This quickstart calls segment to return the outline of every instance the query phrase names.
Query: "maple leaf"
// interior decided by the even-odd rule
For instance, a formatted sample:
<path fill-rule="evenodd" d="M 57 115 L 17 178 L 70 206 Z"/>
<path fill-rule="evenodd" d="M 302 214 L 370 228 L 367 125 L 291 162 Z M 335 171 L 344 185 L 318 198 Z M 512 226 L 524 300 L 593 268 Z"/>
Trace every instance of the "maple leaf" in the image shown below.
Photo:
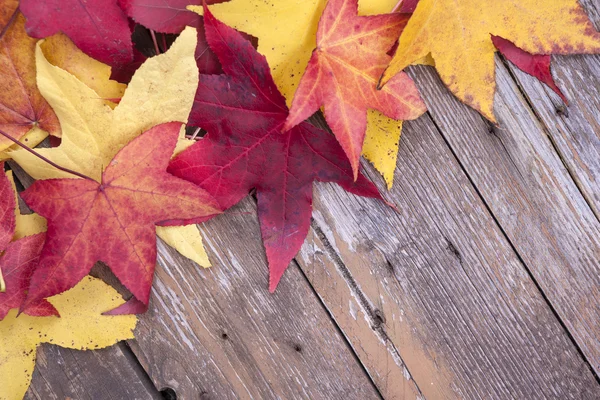
<path fill-rule="evenodd" d="M 57 179 L 37 181 L 22 193 L 22 197 L 30 207 L 48 220 L 47 238 L 39 260 L 39 264 L 32 277 L 27 298 L 22 309 L 39 300 L 62 292 L 72 287 L 86 275 L 97 261 L 103 261 L 141 303 L 148 304 L 156 258 L 155 224 L 178 225 L 190 220 L 204 219 L 220 212 L 218 205 L 208 193 L 194 185 L 167 173 L 166 168 L 177 141 L 181 123 L 166 123 L 152 128 L 132 141 L 119 152 L 106 168 L 99 183 L 91 179 Z"/>
<path fill-rule="evenodd" d="M 20 315 L 17 319 L 17 310 L 12 310 L 0 324 L 0 379 L 1 397 L 9 399 L 22 399 L 30 384 L 35 365 L 37 347 L 43 343 L 51 343 L 62 347 L 80 350 L 97 349 L 110 346 L 121 340 L 132 339 L 137 320 L 135 316 L 130 315 L 116 316 L 105 316 L 101 314 L 105 311 L 117 307 L 124 302 L 115 290 L 98 279 L 87 277 L 74 288 L 60 295 L 53 297 L 48 301 L 61 313 L 61 318 L 53 317 L 35 317 Z"/>
<path fill-rule="evenodd" d="M 48 38 L 41 42 L 40 47 L 47 61 L 51 64 L 69 72 L 86 85 L 97 93 L 104 100 L 119 99 L 124 95 L 126 85 L 110 79 L 111 73 L 111 67 L 90 57 L 77 48 L 73 42 L 65 35 L 59 33 Z M 114 107 L 114 103 L 107 101 L 108 105 Z"/>
<path fill-rule="evenodd" d="M 349 158 L 355 178 L 357 176 L 366 128 L 368 108 L 374 108 L 391 118 L 398 120 L 415 119 L 425 112 L 426 108 L 412 80 L 405 74 L 398 74 L 381 90 L 376 90 L 379 78 L 391 59 L 386 53 L 394 44 L 409 18 L 406 14 L 390 14 L 374 16 L 358 16 L 358 0 L 329 0 L 320 21 L 317 36 L 317 46 L 310 60 L 297 89 L 284 130 L 288 129 L 307 119 L 324 105 L 324 117 Z"/>
<path fill-rule="evenodd" d="M 0 77 L 0 130 L 19 140 L 29 131 L 42 129 L 54 135 L 60 135 L 60 127 L 57 119 L 53 112 L 39 92 L 36 86 L 35 49 L 36 40 L 27 36 L 24 28 L 25 20 L 18 10 L 18 1 L 14 0 L 2 1 L 0 8 Z M 0 136 L 0 151 L 12 146 L 13 142 Z"/>
<path fill-rule="evenodd" d="M 266 56 L 275 83 L 290 105 L 297 87 L 315 46 L 318 22 L 327 0 L 308 0 L 300 2 L 296 0 L 231 0 L 231 1 L 211 6 L 211 11 L 223 22 L 241 31 L 258 38 L 258 51 Z M 363 155 L 381 172 L 390 188 L 393 182 L 393 174 L 396 167 L 398 148 L 402 125 L 400 121 L 393 120 L 376 110 L 368 110 L 367 115 L 367 127 Z M 368 15 L 386 13 L 394 8 L 397 0 L 359 0 L 359 15 Z M 188 8 L 200 14 L 202 14 L 202 7 L 192 6 Z"/>
<path fill-rule="evenodd" d="M 418 59 L 431 54 L 442 80 L 457 97 L 480 112 L 491 121 L 495 121 L 493 110 L 493 101 L 495 90 L 494 47 L 491 35 L 498 36 L 510 41 L 523 50 L 532 54 L 560 54 L 591 53 L 600 52 L 600 33 L 596 32 L 584 11 L 576 0 L 554 0 L 541 2 L 536 0 L 465 0 L 458 3 L 452 0 L 421 0 L 399 39 L 399 44 L 393 59 L 383 75 L 381 85 L 385 84 L 393 76 Z"/>
<path fill-rule="evenodd" d="M 351 168 L 341 148 L 332 135 L 307 123 L 302 123 L 285 133 L 280 132 L 289 113 L 285 101 L 275 86 L 266 61 L 241 34 L 223 24 L 206 10 L 205 15 L 206 35 L 210 46 L 221 62 L 226 75 L 201 75 L 190 119 L 191 124 L 205 128 L 209 132 L 204 138 L 174 158 L 167 171 L 197 184 L 215 197 L 223 209 L 227 209 L 245 197 L 252 188 L 257 189 L 259 219 L 270 270 L 269 291 L 274 291 L 287 266 L 298 251 L 308 232 L 312 207 L 312 184 L 314 180 L 336 182 L 350 192 L 369 197 L 381 198 L 375 186 L 362 175 L 354 182 Z"/>
<path fill-rule="evenodd" d="M 191 28 L 187 28 L 166 53 L 149 59 L 137 70 L 119 103 L 113 110 L 101 96 L 70 73 L 49 63 L 42 48 L 52 52 L 54 45 L 38 44 L 36 61 L 38 74 L 38 85 L 41 92 L 55 111 L 63 127 L 61 146 L 49 149 L 36 149 L 38 153 L 57 164 L 100 181 L 103 169 L 123 146 L 150 127 L 166 122 L 174 121 L 187 122 L 198 80 L 198 73 L 194 58 L 196 32 Z M 200 233 L 195 226 L 183 227 L 157 227 L 158 235 L 184 255 L 193 259 L 205 267 L 211 266 L 202 247 Z M 56 169 L 23 149 L 19 149 L 8 153 L 34 179 L 71 178 L 72 175 Z M 107 70 L 98 66 L 88 69 L 93 82 L 106 82 Z M 184 129 L 181 130 L 178 148 L 184 148 L 195 142 L 184 139 Z M 53 55 L 54 60 L 61 58 L 58 53 Z M 119 86 L 110 90 L 120 90 Z"/>
<path fill-rule="evenodd" d="M 47 37 L 59 32 L 63 32 L 85 53 L 89 56 L 113 67 L 120 67 L 129 63 L 133 60 L 133 44 L 131 40 L 131 32 L 127 18 L 118 5 L 116 0 L 89 0 L 85 1 L 75 0 L 20 0 L 20 8 L 27 19 L 26 28 L 28 34 L 33 37 L 40 38 Z"/>
<path fill-rule="evenodd" d="M 534 55 L 519 48 L 510 41 L 497 36 L 492 35 L 492 41 L 497 50 L 502 54 L 510 61 L 523 71 L 535 77 L 548 86 L 556 93 L 557 93 L 566 104 L 568 101 L 556 84 L 552 76 L 550 68 L 551 64 L 551 59 L 550 55 Z"/>
<path fill-rule="evenodd" d="M 128 16 L 138 23 L 154 31 L 168 33 L 179 33 L 187 26 L 195 27 L 197 30 L 197 44 L 195 56 L 200 73 L 209 74 L 217 74 L 222 72 L 218 59 L 210 49 L 204 35 L 203 17 L 185 8 L 190 5 L 198 5 L 202 4 L 202 0 L 119 0 L 119 4 Z M 214 4 L 223 2 L 228 0 L 209 0 L 206 4 Z"/>
<path fill-rule="evenodd" d="M 44 240 L 45 235 L 41 233 L 25 237 L 12 241 L 17 229 L 18 206 L 9 175 L 0 174 L 0 321 L 4 318 L 10 309 L 19 307 L 24 299 L 30 278 L 37 263 Z M 46 316 L 55 314 L 53 307 L 43 299 L 26 310 L 26 314 L 33 315 Z M 4 163 L 0 163 L 0 170 L 4 169 Z"/>

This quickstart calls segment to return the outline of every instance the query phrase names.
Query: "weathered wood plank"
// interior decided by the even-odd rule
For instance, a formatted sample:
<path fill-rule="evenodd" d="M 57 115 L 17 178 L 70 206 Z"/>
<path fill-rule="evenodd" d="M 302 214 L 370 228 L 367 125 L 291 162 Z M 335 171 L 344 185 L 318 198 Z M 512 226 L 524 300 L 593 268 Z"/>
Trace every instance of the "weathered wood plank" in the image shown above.
<path fill-rule="evenodd" d="M 423 67 L 413 68 L 411 73 L 416 79 L 435 122 L 521 258 L 595 370 L 599 371 L 600 359 L 600 271 L 600 224 L 561 162 L 544 130 L 522 96 L 504 65 L 499 61 L 497 65 L 497 79 L 496 112 L 499 122 L 498 128 L 492 126 L 478 114 L 456 100 L 443 85 L 433 69 Z"/>
<path fill-rule="evenodd" d="M 36 365 L 31 385 L 25 399 L 77 399 L 106 400 L 110 399 L 163 400 L 162 396 L 149 380 L 144 371 L 136 361 L 127 356 L 127 352 L 122 348 L 123 344 L 104 349 L 91 351 L 78 351 L 51 345 L 43 345 L 38 349 Z"/>
<path fill-rule="evenodd" d="M 600 396 L 600 386 L 530 277 L 430 119 L 426 116 L 408 124 L 402 139 L 395 186 L 388 196 L 399 206 L 398 214 L 374 201 L 348 195 L 335 185 L 317 185 L 315 201 L 315 227 L 298 257 L 301 266 L 385 397 L 403 398 L 402 382 L 386 381 L 386 375 L 399 376 L 406 366 L 425 398 L 592 398 Z M 366 172 L 373 177 L 377 176 L 369 165 Z M 291 276 L 285 276 L 283 282 L 288 283 Z"/>
<path fill-rule="evenodd" d="M 521 71 L 512 64 L 506 63 L 555 147 L 560 157 L 597 217 L 600 218 L 600 55 L 580 55 L 576 56 L 553 56 L 552 70 L 558 84 L 571 103 L 567 107 L 556 94 L 536 79 Z M 587 0 L 582 2 L 595 26 L 600 28 L 600 0 Z"/>
<path fill-rule="evenodd" d="M 298 268 L 290 268 L 288 278 L 272 296 L 267 289 L 267 269 L 253 200 L 248 198 L 235 208 L 203 225 L 201 230 L 214 267 L 204 270 L 161 243 L 159 247 L 159 267 L 155 276 L 154 291 L 149 311 L 141 316 L 135 341 L 130 345 L 158 388 L 171 387 L 181 399 L 193 399 L 202 396 L 221 399 L 248 398 L 375 399 L 379 395 Z"/>

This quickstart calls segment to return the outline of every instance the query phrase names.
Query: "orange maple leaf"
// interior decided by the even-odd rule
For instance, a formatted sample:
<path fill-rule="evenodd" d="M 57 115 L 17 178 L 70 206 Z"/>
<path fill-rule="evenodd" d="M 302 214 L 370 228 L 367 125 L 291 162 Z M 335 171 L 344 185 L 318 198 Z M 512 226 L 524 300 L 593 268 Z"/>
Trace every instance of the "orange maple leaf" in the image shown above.
<path fill-rule="evenodd" d="M 60 136 L 59 121 L 38 90 L 36 83 L 35 48 L 37 40 L 29 37 L 25 31 L 25 19 L 18 10 L 18 0 L 7 0 L 0 3 L 0 77 L 0 129 L 18 140 L 32 128 L 37 126 L 53 135 Z M 0 151 L 10 146 L 14 143 L 4 137 L 0 137 Z"/>
<path fill-rule="evenodd" d="M 284 130 L 290 129 L 309 117 L 323 105 L 326 120 L 345 152 L 351 163 L 355 180 L 358 172 L 359 160 L 366 130 L 367 118 L 367 109 L 376 109 L 391 118 L 401 120 L 415 119 L 425 112 L 426 108 L 413 81 L 405 74 L 399 74 L 381 90 L 377 90 L 377 82 L 391 59 L 387 53 L 393 46 L 408 20 L 409 15 L 401 14 L 390 14 L 371 16 L 358 16 L 358 0 L 330 0 L 327 5 L 320 20 L 317 33 L 317 45 L 297 89 Z"/>
<path fill-rule="evenodd" d="M 40 257 L 39 265 L 32 277 L 28 295 L 21 310 L 41 299 L 58 294 L 74 286 L 86 275 L 98 260 L 106 263 L 123 284 L 128 288 L 139 302 L 147 306 L 156 260 L 156 248 L 155 225 L 180 225 L 206 219 L 221 212 L 217 203 L 206 191 L 166 172 L 167 165 L 175 147 L 179 134 L 181 123 L 166 123 L 153 128 L 132 141 L 117 154 L 103 173 L 101 183 L 91 179 L 53 179 L 36 181 L 32 186 L 22 193 L 22 197 L 31 208 L 48 219 L 47 239 Z"/>

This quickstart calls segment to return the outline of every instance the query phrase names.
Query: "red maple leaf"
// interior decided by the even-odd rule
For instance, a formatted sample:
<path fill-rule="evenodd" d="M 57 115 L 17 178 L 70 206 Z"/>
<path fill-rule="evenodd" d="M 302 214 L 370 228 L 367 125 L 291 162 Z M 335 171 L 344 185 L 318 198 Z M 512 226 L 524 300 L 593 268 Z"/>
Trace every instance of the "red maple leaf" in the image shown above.
<path fill-rule="evenodd" d="M 222 72 L 218 59 L 210 49 L 206 40 L 204 32 L 203 17 L 186 9 L 187 5 L 198 5 L 202 4 L 202 0 L 119 0 L 119 4 L 128 16 L 138 23 L 154 31 L 166 33 L 179 33 L 187 26 L 191 26 L 197 29 L 198 40 L 195 55 L 197 63 L 200 73 L 209 74 L 217 74 Z M 209 0 L 206 4 L 214 4 L 224 2 L 228 0 Z"/>
<path fill-rule="evenodd" d="M 19 307 L 25 298 L 31 276 L 37 264 L 45 236 L 43 233 L 22 238 L 16 241 L 11 242 L 15 229 L 15 209 L 16 205 L 14 193 L 10 182 L 4 173 L 4 163 L 0 163 L 0 271 L 6 287 L 5 291 L 0 293 L 0 321 L 4 318 L 10 309 Z M 43 300 L 33 304 L 23 311 L 27 314 L 35 316 L 57 315 L 54 309 L 47 301 Z"/>
<path fill-rule="evenodd" d="M 375 186 L 362 175 L 354 182 L 352 171 L 343 151 L 332 135 L 307 123 L 302 123 L 284 134 L 281 130 L 288 114 L 285 100 L 274 83 L 266 61 L 241 34 L 217 20 L 205 7 L 204 19 L 208 44 L 219 58 L 225 75 L 200 75 L 200 82 L 190 117 L 190 124 L 202 127 L 208 131 L 207 135 L 172 161 L 167 171 L 197 184 L 213 195 L 224 209 L 231 207 L 247 195 L 252 188 L 257 188 L 258 210 L 262 236 L 269 264 L 270 276 L 269 290 L 274 291 L 285 270 L 300 248 L 309 229 L 312 206 L 312 184 L 314 180 L 336 182 L 349 192 L 368 197 L 381 198 Z"/>
<path fill-rule="evenodd" d="M 167 173 L 166 169 L 176 143 L 181 123 L 168 123 L 154 127 L 132 141 L 117 154 L 103 173 L 101 183 L 88 179 L 54 179 L 37 181 L 21 195 L 32 209 L 48 219 L 47 239 L 41 254 L 39 265 L 32 277 L 28 295 L 24 307 L 40 299 L 58 294 L 74 286 L 86 275 L 97 261 L 105 262 L 139 302 L 147 306 L 149 298 L 156 259 L 156 246 L 155 225 L 179 225 L 206 218 L 220 212 L 216 201 L 201 188 Z"/>
<path fill-rule="evenodd" d="M 521 70 L 538 79 L 549 87 L 560 96 L 566 104 L 568 101 L 556 84 L 552 76 L 550 68 L 551 64 L 551 55 L 534 55 L 521 49 L 511 42 L 498 36 L 492 35 L 492 41 L 497 50 Z"/>
<path fill-rule="evenodd" d="M 85 53 L 91 57 L 116 68 L 120 68 L 133 61 L 133 45 L 131 39 L 131 32 L 127 18 L 115 0 L 89 0 L 85 1 L 75 0 L 21 0 L 20 8 L 27 19 L 26 28 L 30 36 L 40 38 L 50 36 L 60 31 L 64 33 Z"/>
<path fill-rule="evenodd" d="M 359 162 L 366 130 L 368 109 L 376 109 L 391 118 L 399 120 L 408 120 L 417 118 L 425 112 L 426 108 L 413 81 L 404 73 L 399 73 L 380 90 L 376 90 L 379 78 L 391 60 L 387 53 L 394 44 L 408 21 L 409 15 L 397 13 L 371 16 L 358 16 L 358 0 L 329 0 L 320 20 L 317 33 L 317 46 L 309 62 L 295 94 L 284 130 L 289 129 L 311 116 L 323 105 L 325 118 L 349 159 L 355 176 L 358 172 Z"/>

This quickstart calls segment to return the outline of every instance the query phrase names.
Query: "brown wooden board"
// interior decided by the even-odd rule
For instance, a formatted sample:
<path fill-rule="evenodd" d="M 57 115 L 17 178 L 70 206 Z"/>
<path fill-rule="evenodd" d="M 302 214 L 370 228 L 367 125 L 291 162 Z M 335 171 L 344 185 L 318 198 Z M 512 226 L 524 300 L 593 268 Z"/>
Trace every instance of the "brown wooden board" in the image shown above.
<path fill-rule="evenodd" d="M 349 195 L 334 185 L 317 185 L 313 230 L 298 259 L 300 264 L 361 359 L 385 398 L 415 398 L 414 393 L 405 389 L 406 382 L 388 377 L 403 375 L 405 366 L 425 398 L 592 398 L 600 396 L 600 386 L 512 248 L 429 117 L 425 116 L 407 125 L 402 139 L 395 186 L 387 197 L 398 206 L 398 213 L 377 202 Z M 377 177 L 372 168 L 367 167 L 368 175 Z"/>
<path fill-rule="evenodd" d="M 144 371 L 134 358 L 129 355 L 125 344 L 115 346 L 105 349 L 89 351 L 78 351 L 45 344 L 38 348 L 36 364 L 31 385 L 25 398 L 45 400 L 50 399 L 84 399 L 101 400 L 116 399 L 139 400 L 159 400 L 164 398 L 152 384 Z"/>
<path fill-rule="evenodd" d="M 158 388 L 172 388 L 180 399 L 194 399 L 200 396 L 222 399 L 247 398 L 374 399 L 380 396 L 308 283 L 297 268 L 290 268 L 285 281 L 273 295 L 267 291 L 268 273 L 253 199 L 249 197 L 227 213 L 208 222 L 201 227 L 207 251 L 215 267 L 203 269 L 163 244 L 159 244 L 159 267 L 156 274 L 150 310 L 141 317 L 132 348 Z"/>

